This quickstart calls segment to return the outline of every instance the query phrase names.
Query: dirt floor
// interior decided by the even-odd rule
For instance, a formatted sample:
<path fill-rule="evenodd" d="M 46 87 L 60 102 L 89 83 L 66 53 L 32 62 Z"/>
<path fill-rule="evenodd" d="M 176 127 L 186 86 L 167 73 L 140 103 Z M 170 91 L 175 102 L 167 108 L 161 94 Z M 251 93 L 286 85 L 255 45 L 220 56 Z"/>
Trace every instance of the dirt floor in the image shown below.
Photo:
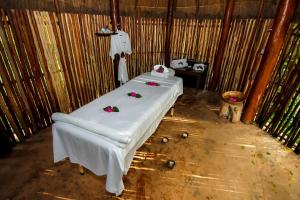
<path fill-rule="evenodd" d="M 185 90 L 185 94 L 177 103 L 174 117 L 166 116 L 156 132 L 137 152 L 128 174 L 123 178 L 126 188 L 121 197 L 115 197 L 105 191 L 105 176 L 99 177 L 88 171 L 83 175 L 79 175 L 77 164 L 72 164 L 67 160 L 53 164 L 51 128 L 46 129 L 28 139 L 25 143 L 17 145 L 8 157 L 0 160 L 0 199 L 59 199 L 63 200 L 84 199 L 167 199 L 232 200 L 264 199 L 277 200 L 300 199 L 300 161 L 299 157 L 255 126 L 241 123 L 232 124 L 224 119 L 220 119 L 217 114 L 220 102 L 219 97 L 212 93 L 205 92 L 195 95 L 192 90 Z M 166 162 L 169 158 L 176 161 L 175 167 L 171 170 L 166 167 Z M 180 138 L 180 134 L 183 130 L 191 134 L 187 139 Z M 166 144 L 162 144 L 160 139 L 165 135 L 171 140 Z"/>

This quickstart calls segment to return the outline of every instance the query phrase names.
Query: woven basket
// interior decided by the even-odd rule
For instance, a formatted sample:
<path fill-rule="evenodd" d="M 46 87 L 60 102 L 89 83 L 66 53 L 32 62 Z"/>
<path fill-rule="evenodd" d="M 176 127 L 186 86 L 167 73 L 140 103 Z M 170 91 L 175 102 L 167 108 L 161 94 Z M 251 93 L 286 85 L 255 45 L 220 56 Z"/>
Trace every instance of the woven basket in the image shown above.
<path fill-rule="evenodd" d="M 238 91 L 226 91 L 228 92 L 224 92 L 222 95 L 222 99 L 226 102 L 230 104 L 239 104 L 244 102 L 245 101 L 245 97 L 243 93 Z M 231 101 L 230 98 L 235 98 L 238 100 L 236 101 Z"/>

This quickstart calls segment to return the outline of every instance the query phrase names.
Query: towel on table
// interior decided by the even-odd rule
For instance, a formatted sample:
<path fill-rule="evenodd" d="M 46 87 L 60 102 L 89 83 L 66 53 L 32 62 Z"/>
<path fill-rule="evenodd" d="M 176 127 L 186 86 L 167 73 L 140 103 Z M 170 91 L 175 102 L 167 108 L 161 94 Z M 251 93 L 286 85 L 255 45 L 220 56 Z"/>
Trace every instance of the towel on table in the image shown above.
<path fill-rule="evenodd" d="M 152 72 L 151 70 L 151 76 L 154 76 L 162 78 L 167 78 L 171 77 L 175 75 L 175 71 L 171 69 L 166 67 L 167 66 L 161 65 L 155 65 L 153 68 Z M 158 70 L 163 69 L 163 71 L 161 72 Z"/>
<path fill-rule="evenodd" d="M 114 141 L 116 141 L 115 144 L 122 143 L 118 145 L 118 146 L 122 148 L 126 145 L 123 144 L 128 144 L 131 140 L 130 138 L 120 133 L 116 130 L 98 123 L 77 118 L 67 114 L 57 112 L 52 115 L 52 119 L 56 122 L 61 122 L 69 124 L 71 124 L 80 128 L 82 128 L 92 132 L 103 136 Z"/>
<path fill-rule="evenodd" d="M 169 69 L 165 66 L 163 65 L 156 65 L 152 68 L 156 71 L 158 71 L 161 67 L 163 70 L 163 71 L 159 73 L 169 73 Z"/>

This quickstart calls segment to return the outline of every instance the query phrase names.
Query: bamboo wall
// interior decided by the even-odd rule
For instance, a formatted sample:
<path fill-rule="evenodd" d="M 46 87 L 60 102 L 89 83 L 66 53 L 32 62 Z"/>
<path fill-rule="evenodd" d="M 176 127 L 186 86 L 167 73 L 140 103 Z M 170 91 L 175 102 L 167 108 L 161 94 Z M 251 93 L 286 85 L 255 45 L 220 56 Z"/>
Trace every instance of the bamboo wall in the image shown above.
<path fill-rule="evenodd" d="M 268 86 L 268 88 L 264 95 L 263 101 L 256 120 L 260 127 L 262 128 L 287 146 L 293 149 L 296 153 L 300 154 L 300 29 L 299 24 L 293 24 L 289 31 L 275 70 L 273 73 L 273 77 Z"/>
<path fill-rule="evenodd" d="M 236 90 L 243 91 L 247 89 L 247 84 L 251 78 L 251 75 L 256 71 L 259 66 L 261 57 L 261 52 L 264 48 L 266 44 L 272 24 L 272 20 L 270 19 L 259 20 L 251 19 L 237 19 L 232 22 L 221 68 L 221 79 L 219 85 L 219 90 L 222 92 L 230 90 Z M 210 66 L 206 83 L 209 83 L 211 76 L 211 71 L 218 46 L 220 37 L 222 21 L 221 19 L 208 19 L 204 20 L 198 19 L 175 19 L 171 39 L 171 58 L 189 58 L 204 62 L 207 61 Z"/>
<path fill-rule="evenodd" d="M 69 112 L 87 103 L 114 88 L 113 77 L 112 62 L 108 55 L 108 51 L 110 43 L 109 38 L 95 37 L 96 30 L 109 20 L 107 16 L 76 14 L 58 14 L 51 12 L 15 11 L 14 10 L 6 11 L 1 10 L 1 17 L 0 32 L 1 40 L 0 51 L 1 55 L 0 64 L 0 86 L 1 126 L 5 134 L 9 135 L 11 141 L 14 143 L 21 141 L 37 130 L 51 125 L 51 114 L 56 111 Z"/>
<path fill-rule="evenodd" d="M 165 39 L 166 25 L 163 19 L 159 18 L 121 17 L 123 28 L 129 35 L 131 39 L 131 43 L 133 51 L 132 55 L 127 57 L 128 69 L 128 73 L 130 78 L 134 77 L 142 73 L 150 71 L 154 65 L 159 63 L 162 64 L 164 63 L 164 49 Z"/>

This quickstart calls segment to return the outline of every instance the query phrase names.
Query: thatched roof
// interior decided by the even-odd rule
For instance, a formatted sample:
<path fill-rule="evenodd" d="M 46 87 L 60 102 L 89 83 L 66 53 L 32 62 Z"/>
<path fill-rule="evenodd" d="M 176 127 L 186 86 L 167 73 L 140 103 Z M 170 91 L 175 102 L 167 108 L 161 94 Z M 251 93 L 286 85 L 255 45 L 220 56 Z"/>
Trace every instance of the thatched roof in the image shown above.
<path fill-rule="evenodd" d="M 177 0 L 177 7 L 175 17 L 188 17 L 192 18 L 196 17 L 205 18 L 222 18 L 224 14 L 226 0 Z M 138 14 L 143 17 L 165 17 L 167 13 L 168 0 L 120 0 L 120 14 L 133 16 Z M 62 12 L 76 12 L 100 14 L 109 14 L 109 0 L 58 0 Z M 54 0 L 0 0 L 0 7 L 6 9 L 29 9 L 40 10 L 55 11 Z M 261 0 L 236 0 L 234 14 L 235 18 L 255 18 Z M 264 7 L 262 15 L 263 18 L 273 18 L 275 14 L 279 0 L 264 0 Z M 295 18 L 300 18 L 300 6 L 299 4 Z"/>

